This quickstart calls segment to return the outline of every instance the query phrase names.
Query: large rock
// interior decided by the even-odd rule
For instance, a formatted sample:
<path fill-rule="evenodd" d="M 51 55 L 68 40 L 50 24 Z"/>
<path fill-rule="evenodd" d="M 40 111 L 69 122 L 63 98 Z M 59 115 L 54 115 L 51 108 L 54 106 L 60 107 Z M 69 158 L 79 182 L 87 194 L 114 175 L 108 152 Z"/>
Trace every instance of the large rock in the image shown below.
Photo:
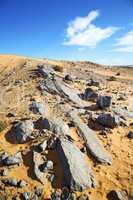
<path fill-rule="evenodd" d="M 34 128 L 34 124 L 33 124 L 32 120 L 25 120 L 21 122 L 16 125 L 14 129 L 16 136 L 16 140 L 17 138 L 18 143 L 23 143 L 29 140 Z"/>
<path fill-rule="evenodd" d="M 56 149 L 60 159 L 64 173 L 64 185 L 70 187 L 70 189 L 80 191 L 84 190 L 88 188 L 94 187 L 96 184 L 93 174 L 86 160 L 84 155 L 74 144 L 67 140 L 63 139 L 59 139 L 57 143 Z"/>
<path fill-rule="evenodd" d="M 103 114 L 99 115 L 97 119 L 98 123 L 99 123 L 104 126 L 109 128 L 113 128 L 116 127 L 119 123 L 119 117 L 116 115 L 112 115 L 109 113 L 107 114 Z"/>
<path fill-rule="evenodd" d="M 112 160 L 111 162 L 111 156 L 107 154 L 107 153 L 103 147 L 103 146 L 97 137 L 95 132 L 92 130 L 84 123 L 82 121 L 78 115 L 76 111 L 71 111 L 69 114 L 72 122 L 74 123 L 78 130 L 81 136 L 82 136 L 86 143 L 87 149 L 88 152 L 91 153 L 91 154 L 99 163 L 104 164 L 111 164 Z"/>
<path fill-rule="evenodd" d="M 42 164 L 43 166 L 44 162 L 42 158 L 41 154 L 34 150 L 33 153 L 33 158 L 34 168 L 34 172 L 36 176 L 37 179 L 43 184 L 45 184 L 47 180 L 45 175 L 44 174 L 41 170 L 40 168 Z"/>
<path fill-rule="evenodd" d="M 97 101 L 97 105 L 102 109 L 103 109 L 107 108 L 111 106 L 111 99 L 113 99 L 109 96 L 99 96 Z"/>
<path fill-rule="evenodd" d="M 3 158 L 3 163 L 6 165 L 14 165 L 22 163 L 23 161 L 22 157 L 21 152 L 19 152 L 14 155 L 7 156 L 4 160 Z"/>

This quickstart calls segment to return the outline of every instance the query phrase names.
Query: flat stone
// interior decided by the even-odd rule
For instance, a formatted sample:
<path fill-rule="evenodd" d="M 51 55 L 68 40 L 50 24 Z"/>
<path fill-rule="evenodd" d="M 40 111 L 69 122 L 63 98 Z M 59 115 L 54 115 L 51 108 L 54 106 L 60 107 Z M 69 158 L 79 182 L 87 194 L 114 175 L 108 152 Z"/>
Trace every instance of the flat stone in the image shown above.
<path fill-rule="evenodd" d="M 84 190 L 88 188 L 94 187 L 96 184 L 92 171 L 87 163 L 84 155 L 76 146 L 76 145 L 69 141 L 64 139 L 59 139 L 56 148 L 56 150 L 59 156 L 59 158 L 61 162 L 64 174 L 64 185 L 70 187 L 70 189 L 80 191 Z"/>
<path fill-rule="evenodd" d="M 96 133 L 92 130 L 84 123 L 83 122 L 80 118 L 75 110 L 73 112 L 72 110 L 69 114 L 70 117 L 72 122 L 74 123 L 77 128 L 79 132 L 81 137 L 84 139 L 86 144 L 87 150 L 88 153 L 92 153 L 91 154 L 96 160 L 98 162 L 102 164 L 111 164 L 112 160 L 111 157 L 105 150 L 99 139 L 97 138 Z"/>

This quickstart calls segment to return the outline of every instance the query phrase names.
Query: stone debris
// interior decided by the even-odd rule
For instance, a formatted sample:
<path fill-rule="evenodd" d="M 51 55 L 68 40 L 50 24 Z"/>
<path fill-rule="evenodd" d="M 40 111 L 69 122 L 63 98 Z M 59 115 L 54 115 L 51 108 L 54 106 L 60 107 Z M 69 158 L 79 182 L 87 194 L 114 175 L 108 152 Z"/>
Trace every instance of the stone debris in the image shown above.
<path fill-rule="evenodd" d="M 100 85 L 100 83 L 99 82 L 92 79 L 91 78 L 87 84 L 87 86 L 92 86 L 99 87 Z"/>
<path fill-rule="evenodd" d="M 104 126 L 109 128 L 113 128 L 117 126 L 120 122 L 119 117 L 116 115 L 112 115 L 109 113 L 105 114 L 102 114 L 97 117 L 97 122 Z"/>
<path fill-rule="evenodd" d="M 25 120 L 23 121 L 22 121 L 15 126 L 14 129 L 17 141 L 19 142 L 17 143 L 24 143 L 29 140 L 34 129 L 34 125 L 32 121 L 33 120 Z"/>
<path fill-rule="evenodd" d="M 87 150 L 96 160 L 97 161 L 102 164 L 111 164 L 112 162 L 111 156 L 108 154 L 107 153 L 103 147 L 103 146 L 97 137 L 95 132 L 92 130 L 84 123 L 82 121 L 79 117 L 76 111 L 74 110 L 75 111 L 71 111 L 69 114 L 70 117 L 72 122 L 74 123 L 83 139 L 84 139 L 86 144 Z"/>
<path fill-rule="evenodd" d="M 58 154 L 63 168 L 64 174 L 64 185 L 67 186 L 68 186 L 73 190 L 81 191 L 88 188 L 94 187 L 96 186 L 96 182 L 91 169 L 90 168 L 87 162 L 86 162 L 84 154 L 71 142 L 67 140 L 63 139 L 59 139 L 56 148 L 56 150 Z"/>

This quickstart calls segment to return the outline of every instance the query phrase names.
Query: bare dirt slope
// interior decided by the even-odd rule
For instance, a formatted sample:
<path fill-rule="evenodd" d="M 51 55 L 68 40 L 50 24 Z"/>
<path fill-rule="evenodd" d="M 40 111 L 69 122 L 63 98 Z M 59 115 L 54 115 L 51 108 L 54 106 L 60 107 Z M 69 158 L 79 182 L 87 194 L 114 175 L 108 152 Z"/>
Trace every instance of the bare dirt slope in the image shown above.
<path fill-rule="evenodd" d="M 42 137 L 38 137 L 30 141 L 23 144 L 18 144 L 15 137 L 10 131 L 14 123 L 23 119 L 31 119 L 35 121 L 41 117 L 28 109 L 32 101 L 38 101 L 48 105 L 48 114 L 55 117 L 59 116 L 69 124 L 70 122 L 64 113 L 69 106 L 69 102 L 66 109 L 65 107 L 65 103 L 59 103 L 60 100 L 58 96 L 47 93 L 42 93 L 38 88 L 38 82 L 40 81 L 40 77 L 37 73 L 37 65 L 41 64 L 45 65 L 50 64 L 55 66 L 57 76 L 63 78 L 65 74 L 69 74 L 74 77 L 74 81 L 68 83 L 73 89 L 77 89 L 83 94 L 86 86 L 90 79 L 96 80 L 101 84 L 99 89 L 93 86 L 89 86 L 101 95 L 108 95 L 112 97 L 112 103 L 114 107 L 125 108 L 131 113 L 133 110 L 133 68 L 111 68 L 87 62 L 72 62 L 35 59 L 11 55 L 0 55 L 0 122 L 5 126 L 0 133 L 0 151 L 10 154 L 14 154 L 21 150 L 23 157 L 23 164 L 9 168 L 9 172 L 6 178 L 14 178 L 18 180 L 24 180 L 27 182 L 27 186 L 23 188 L 13 187 L 0 185 L 1 196 L 6 194 L 6 199 L 11 199 L 16 196 L 21 197 L 24 192 L 29 191 L 35 192 L 36 187 L 43 187 L 43 193 L 40 199 L 50 199 L 53 191 L 57 190 L 62 191 L 63 170 L 57 154 L 52 150 L 48 150 L 48 158 L 53 161 L 54 165 L 53 172 L 56 178 L 56 182 L 54 187 L 49 180 L 44 186 L 37 180 L 34 173 L 34 167 L 32 157 L 32 151 L 33 147 L 42 141 Z M 103 131 L 91 122 L 90 123 L 89 114 L 82 116 L 83 120 L 90 128 L 94 130 L 100 140 L 107 151 L 112 157 L 112 164 L 109 166 L 96 164 L 95 161 L 84 152 L 86 160 L 91 167 L 93 171 L 98 184 L 96 188 L 88 189 L 82 192 L 74 192 L 78 198 L 81 194 L 85 194 L 92 200 L 107 200 L 107 194 L 112 190 L 119 190 L 123 192 L 128 199 L 133 199 L 133 139 L 129 139 L 127 136 L 129 131 L 133 131 L 133 118 L 125 117 L 126 125 L 118 125 L 113 129 L 105 130 L 106 134 L 102 135 Z M 84 143 L 77 133 L 76 127 L 70 126 L 71 137 L 80 150 L 84 147 Z M 96 102 L 88 101 L 84 103 L 88 106 L 88 111 L 94 116 L 106 111 L 93 110 L 91 106 Z M 112 107 L 108 109 L 111 113 L 113 108 Z M 0 169 L 3 169 L 4 165 L 0 165 Z M 6 177 L 0 176 L 0 179 L 2 180 Z"/>

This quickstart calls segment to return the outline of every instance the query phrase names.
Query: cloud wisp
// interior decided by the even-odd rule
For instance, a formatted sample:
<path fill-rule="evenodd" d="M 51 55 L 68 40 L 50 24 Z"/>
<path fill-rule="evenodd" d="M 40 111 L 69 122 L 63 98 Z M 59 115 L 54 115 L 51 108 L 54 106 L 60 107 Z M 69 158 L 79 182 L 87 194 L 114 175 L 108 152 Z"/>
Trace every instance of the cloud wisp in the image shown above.
<path fill-rule="evenodd" d="M 97 10 L 93 10 L 95 11 L 91 11 L 87 16 L 83 17 L 76 17 L 75 19 L 68 23 L 68 26 L 66 30 L 66 38 L 63 44 L 66 45 L 76 45 L 82 47 L 86 47 L 95 48 L 97 44 L 106 39 L 112 36 L 117 30 L 117 28 L 115 27 L 111 27 L 111 26 L 104 28 L 98 27 L 93 23 L 92 23 L 98 16 L 99 18 L 99 11 Z"/>
<path fill-rule="evenodd" d="M 125 35 L 117 39 L 117 41 L 115 45 L 116 47 L 117 48 L 113 49 L 113 51 L 118 52 L 122 52 L 133 53 L 133 30 L 128 32 L 125 34 Z"/>

